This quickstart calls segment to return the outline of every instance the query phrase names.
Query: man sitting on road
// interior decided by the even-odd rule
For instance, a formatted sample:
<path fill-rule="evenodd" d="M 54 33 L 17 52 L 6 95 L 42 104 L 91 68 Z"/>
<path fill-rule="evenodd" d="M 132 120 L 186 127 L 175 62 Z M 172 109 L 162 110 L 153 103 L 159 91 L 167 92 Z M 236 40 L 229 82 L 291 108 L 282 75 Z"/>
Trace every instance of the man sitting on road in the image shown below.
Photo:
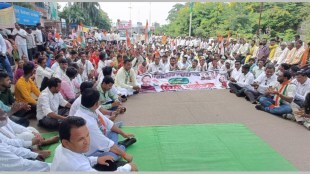
<path fill-rule="evenodd" d="M 256 105 L 256 109 L 264 111 L 275 115 L 282 116 L 285 114 L 291 114 L 292 112 L 291 104 L 295 96 L 296 90 L 296 86 L 290 82 L 291 76 L 290 72 L 286 71 L 284 73 L 280 72 L 277 79 L 279 83 L 277 83 L 275 87 L 271 87 L 267 88 L 266 94 L 267 96 L 266 97 L 262 97 L 259 99 L 260 105 Z"/>

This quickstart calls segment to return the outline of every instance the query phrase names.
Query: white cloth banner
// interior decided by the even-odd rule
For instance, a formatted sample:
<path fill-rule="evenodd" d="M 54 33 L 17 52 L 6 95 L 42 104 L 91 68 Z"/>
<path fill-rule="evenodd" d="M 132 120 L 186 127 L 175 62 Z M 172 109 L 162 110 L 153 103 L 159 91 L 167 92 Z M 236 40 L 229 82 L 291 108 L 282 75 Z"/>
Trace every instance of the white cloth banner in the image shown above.
<path fill-rule="evenodd" d="M 174 91 L 190 90 L 207 89 L 227 89 L 227 76 L 225 72 L 215 71 L 199 72 L 195 72 L 177 71 L 175 72 L 168 72 L 168 73 L 153 75 L 155 74 L 145 74 L 137 76 L 138 83 L 142 84 L 141 85 L 141 92 L 153 92 Z"/>

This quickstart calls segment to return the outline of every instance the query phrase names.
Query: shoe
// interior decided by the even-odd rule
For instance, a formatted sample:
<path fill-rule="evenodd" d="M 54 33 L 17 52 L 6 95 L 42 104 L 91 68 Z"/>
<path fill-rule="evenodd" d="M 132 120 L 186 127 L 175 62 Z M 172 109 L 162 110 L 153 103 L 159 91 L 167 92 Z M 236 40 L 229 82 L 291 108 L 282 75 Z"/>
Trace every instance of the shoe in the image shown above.
<path fill-rule="evenodd" d="M 304 127 L 306 127 L 309 131 L 310 129 L 310 123 L 306 122 L 303 123 Z"/>
<path fill-rule="evenodd" d="M 237 97 L 244 97 L 244 95 L 242 93 L 238 92 L 236 94 Z"/>
<path fill-rule="evenodd" d="M 126 165 L 128 162 L 120 160 L 119 160 L 115 162 L 117 167 L 120 167 Z"/>
<path fill-rule="evenodd" d="M 127 148 L 133 144 L 137 141 L 136 138 L 127 138 L 126 140 L 122 141 L 121 141 L 117 144 L 125 146 L 125 148 Z"/>
<path fill-rule="evenodd" d="M 294 121 L 296 121 L 295 116 L 293 114 L 289 113 L 290 114 L 283 114 L 283 116 L 282 117 L 289 120 Z M 284 117 L 284 115 L 285 115 L 285 116 Z"/>
<path fill-rule="evenodd" d="M 297 121 L 298 124 L 302 125 L 306 122 L 303 121 Z"/>
<path fill-rule="evenodd" d="M 257 105 L 254 107 L 258 110 L 264 111 L 264 107 L 261 105 Z"/>
<path fill-rule="evenodd" d="M 234 93 L 234 91 L 232 90 L 230 90 L 230 93 Z"/>
<path fill-rule="evenodd" d="M 250 100 L 248 96 L 245 96 L 245 98 L 247 101 L 251 101 Z"/>
<path fill-rule="evenodd" d="M 138 91 L 134 91 L 133 94 L 135 95 L 139 93 Z"/>

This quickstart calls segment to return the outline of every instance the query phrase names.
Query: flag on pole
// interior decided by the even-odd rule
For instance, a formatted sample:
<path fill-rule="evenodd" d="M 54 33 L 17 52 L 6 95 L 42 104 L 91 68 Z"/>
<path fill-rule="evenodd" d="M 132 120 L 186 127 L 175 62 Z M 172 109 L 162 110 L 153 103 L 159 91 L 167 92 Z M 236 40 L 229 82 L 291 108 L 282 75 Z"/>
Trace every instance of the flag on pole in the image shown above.
<path fill-rule="evenodd" d="M 55 39 L 56 37 L 59 42 L 60 36 L 58 32 L 55 32 Z"/>
<path fill-rule="evenodd" d="M 148 27 L 148 20 L 146 21 L 145 34 L 145 43 L 148 43 L 149 38 Z"/>
<path fill-rule="evenodd" d="M 126 35 L 127 47 L 130 48 L 131 46 L 131 42 L 129 37 L 128 30 L 126 30 Z"/>
<path fill-rule="evenodd" d="M 193 11 L 193 4 L 195 3 L 191 2 L 190 3 L 190 13 L 194 12 Z"/>

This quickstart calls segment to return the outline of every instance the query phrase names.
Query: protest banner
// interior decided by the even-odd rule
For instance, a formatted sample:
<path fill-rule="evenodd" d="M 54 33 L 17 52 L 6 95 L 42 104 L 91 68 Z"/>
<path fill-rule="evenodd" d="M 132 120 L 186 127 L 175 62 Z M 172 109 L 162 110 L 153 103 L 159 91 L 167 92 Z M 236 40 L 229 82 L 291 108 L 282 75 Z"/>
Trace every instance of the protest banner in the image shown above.
<path fill-rule="evenodd" d="M 219 71 L 196 72 L 178 71 L 175 72 L 171 72 L 160 74 L 145 74 L 137 76 L 138 83 L 142 84 L 141 85 L 141 92 L 149 93 L 150 92 L 178 91 L 189 90 L 212 89 L 227 89 L 227 81 L 226 74 Z"/>

